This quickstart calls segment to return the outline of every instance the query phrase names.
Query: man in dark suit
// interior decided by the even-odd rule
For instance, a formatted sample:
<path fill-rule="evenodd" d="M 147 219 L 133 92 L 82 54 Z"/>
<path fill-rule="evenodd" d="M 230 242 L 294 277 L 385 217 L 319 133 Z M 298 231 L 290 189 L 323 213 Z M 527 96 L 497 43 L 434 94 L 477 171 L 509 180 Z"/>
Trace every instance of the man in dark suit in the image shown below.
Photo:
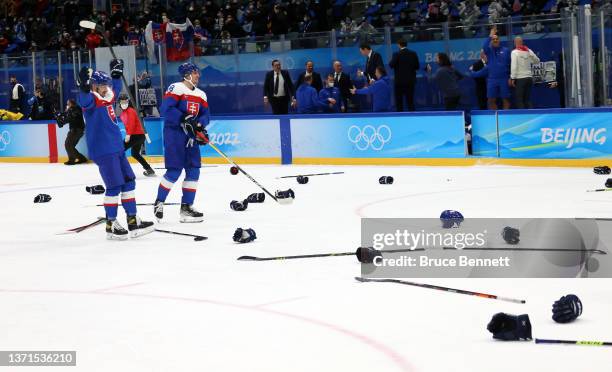
<path fill-rule="evenodd" d="M 344 107 L 343 111 L 347 111 L 349 102 L 352 95 L 350 91 L 354 84 L 351 81 L 350 76 L 342 71 L 343 67 L 341 61 L 335 61 L 333 65 L 334 87 L 336 87 L 340 90 L 341 98 L 343 103 L 342 106 Z"/>
<path fill-rule="evenodd" d="M 406 48 L 407 44 L 405 40 L 399 39 L 397 43 L 399 47 L 399 51 L 393 54 L 392 58 L 389 65 L 395 72 L 394 84 L 396 108 L 397 111 L 404 111 L 404 97 L 406 97 L 408 111 L 415 111 L 414 100 L 414 92 L 416 84 L 416 73 L 419 68 L 419 62 L 417 54 L 413 51 Z"/>
<path fill-rule="evenodd" d="M 476 94 L 478 102 L 478 106 L 480 110 L 485 110 L 488 108 L 487 103 L 487 80 L 486 75 L 482 77 L 474 77 Z M 470 67 L 470 71 L 477 72 L 483 70 L 486 66 L 486 54 L 483 52 L 481 52 L 480 59 L 474 63 Z"/>
<path fill-rule="evenodd" d="M 307 74 L 312 76 L 312 81 L 311 86 L 319 92 L 322 88 L 322 82 L 321 77 L 319 73 L 313 71 L 314 67 L 314 63 L 311 61 L 307 61 L 305 67 L 306 65 L 306 71 L 301 73 L 298 78 L 296 85 L 296 91 L 300 85 L 304 83 L 304 78 Z"/>
<path fill-rule="evenodd" d="M 376 80 L 376 68 L 380 66 L 380 67 L 384 67 L 384 63 L 382 57 L 379 53 L 373 51 L 370 45 L 366 43 L 362 43 L 360 46 L 360 52 L 362 56 L 366 57 L 366 61 L 364 73 L 368 83 L 372 80 Z"/>
<path fill-rule="evenodd" d="M 292 106 L 295 105 L 295 97 L 294 99 L 295 90 L 288 71 L 282 70 L 280 61 L 275 59 L 272 63 L 273 70 L 268 72 L 266 75 L 264 85 L 264 104 L 270 103 L 272 108 L 273 114 L 288 114 L 288 110 L 289 102 L 291 101 Z"/>

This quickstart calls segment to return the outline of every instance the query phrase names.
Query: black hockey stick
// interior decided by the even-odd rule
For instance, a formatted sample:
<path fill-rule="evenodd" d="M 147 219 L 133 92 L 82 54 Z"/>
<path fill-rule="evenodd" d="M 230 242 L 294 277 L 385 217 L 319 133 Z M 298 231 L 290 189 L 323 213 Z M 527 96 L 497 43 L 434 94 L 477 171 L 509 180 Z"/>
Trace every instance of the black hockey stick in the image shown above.
<path fill-rule="evenodd" d="M 317 254 L 303 255 L 285 256 L 267 257 L 245 256 L 241 256 L 236 259 L 238 260 L 261 261 L 280 260 L 311 258 L 327 257 L 346 256 L 356 255 L 356 252 L 339 252 L 337 253 L 327 253 Z M 390 250 L 380 251 L 380 253 L 396 253 L 405 252 L 420 251 L 424 251 L 423 247 L 416 249 L 404 249 Z"/>
<path fill-rule="evenodd" d="M 612 188 L 604 188 L 606 189 L 601 189 L 587 190 L 587 192 L 597 192 L 612 191 Z"/>
<path fill-rule="evenodd" d="M 276 196 L 272 194 L 264 187 L 238 165 L 211 142 L 208 142 L 208 145 L 220 155 L 227 161 L 234 166 L 261 189 L 278 203 L 282 204 Z M 289 199 L 282 199 L 285 200 L 291 200 Z"/>
<path fill-rule="evenodd" d="M 103 223 L 107 220 L 103 217 L 97 217 L 99 218 L 95 221 L 89 224 L 70 229 L 67 230 L 63 232 L 58 233 L 55 235 L 62 235 L 66 234 L 79 233 L 85 230 Z"/>
<path fill-rule="evenodd" d="M 386 282 L 414 286 L 431 289 L 440 290 L 448 292 L 456 293 L 460 294 L 471 295 L 484 298 L 493 299 L 510 302 L 523 304 L 527 301 L 518 299 L 503 297 L 495 295 L 477 292 L 459 289 L 422 283 L 413 282 L 396 279 L 376 279 L 359 277 L 355 277 L 356 280 L 362 282 Z"/>
<path fill-rule="evenodd" d="M 612 346 L 612 342 L 598 341 L 590 341 L 568 340 L 545 339 L 544 339 L 535 338 L 535 344 L 570 344 L 574 345 L 595 346 Z"/>
<path fill-rule="evenodd" d="M 498 248 L 478 247 L 466 247 L 461 249 L 452 247 L 443 247 L 444 250 L 455 250 L 462 251 L 460 250 L 483 251 L 520 251 L 547 252 L 581 252 L 588 253 L 601 254 L 605 255 L 607 252 L 597 249 L 563 249 L 549 248 L 551 249 L 543 248 L 522 248 L 502 247 Z"/>
<path fill-rule="evenodd" d="M 113 59 L 118 60 L 110 41 L 106 36 L 104 27 L 95 23 L 96 22 L 85 20 L 79 21 L 79 26 L 83 28 L 96 30 L 101 34 L 105 42 L 109 49 Z M 124 87 L 128 94 L 131 104 L 135 109 L 137 107 L 136 102 L 133 96 L 126 79 L 122 72 L 121 76 Z M 151 143 L 147 130 L 143 124 L 142 127 L 145 133 L 147 143 Z M 138 113 L 138 118 L 141 123 L 145 123 L 144 122 Z M 118 97 L 115 98 L 118 100 Z"/>
<path fill-rule="evenodd" d="M 201 241 L 209 239 L 207 238 L 209 237 L 197 235 L 185 233 L 178 232 L 166 230 L 158 229 L 154 229 L 154 231 L 162 233 L 185 236 L 192 237 L 194 238 L 194 241 Z"/>
<path fill-rule="evenodd" d="M 307 174 L 306 174 L 291 176 L 287 176 L 277 177 L 277 179 L 290 178 L 296 178 L 302 176 L 311 176 L 330 175 L 339 174 L 343 174 L 346 172 L 328 172 L 326 173 Z"/>

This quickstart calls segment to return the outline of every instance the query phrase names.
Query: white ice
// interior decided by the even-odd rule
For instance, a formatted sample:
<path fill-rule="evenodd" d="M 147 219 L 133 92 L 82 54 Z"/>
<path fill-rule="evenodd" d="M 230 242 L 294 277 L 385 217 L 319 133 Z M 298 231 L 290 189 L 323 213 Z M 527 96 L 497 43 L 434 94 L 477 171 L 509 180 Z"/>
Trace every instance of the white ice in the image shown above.
<path fill-rule="evenodd" d="M 228 204 L 260 190 L 243 175 L 231 176 L 226 165 L 203 168 L 195 206 L 206 214 L 202 224 L 178 224 L 178 206 L 167 206 L 163 228 L 209 236 L 208 241 L 196 242 L 189 238 L 157 233 L 126 242 L 106 241 L 103 225 L 76 235 L 55 235 L 64 230 L 90 222 L 102 215 L 101 197 L 85 193 L 84 186 L 101 183 L 95 165 L 0 164 L 0 350 L 77 350 L 77 367 L 54 367 L 52 371 L 352 371 L 610 371 L 612 350 L 604 347 L 537 345 L 531 342 L 496 342 L 485 328 L 495 312 L 529 313 L 536 337 L 612 341 L 612 280 L 600 279 L 416 279 L 412 280 L 526 299 L 528 304 L 522 305 L 387 283 L 358 283 L 353 279 L 360 274 L 360 265 L 353 256 L 266 262 L 236 262 L 240 255 L 268 256 L 353 251 L 360 243 L 360 217 L 438 217 L 443 209 L 456 209 L 468 217 L 611 217 L 612 193 L 585 193 L 587 189 L 601 188 L 605 179 L 588 169 L 489 167 L 244 166 L 246 170 L 272 190 L 291 188 L 297 193 L 293 205 L 253 204 L 244 212 L 231 211 Z M 552 302 L 568 293 L 578 294 L 584 305 L 584 314 L 574 323 L 559 326 L 550 319 Z M 137 177 L 137 202 L 153 202 L 160 178 Z M 298 185 L 294 179 L 276 180 L 277 176 L 345 170 L 343 175 L 312 177 L 307 185 Z M 259 237 L 254 243 L 239 245 L 231 240 L 236 227 L 252 227 Z M 53 199 L 47 204 L 31 203 L 37 193 L 49 193 Z M 384 174 L 395 177 L 394 185 L 378 185 L 378 178 Z M 180 183 L 176 184 L 167 201 L 180 202 Z M 152 207 L 139 207 L 141 217 L 152 220 Z M 40 371 L 46 368 L 22 367 L 20 371 Z M 143 171 L 138 164 L 132 165 L 138 175 Z"/>

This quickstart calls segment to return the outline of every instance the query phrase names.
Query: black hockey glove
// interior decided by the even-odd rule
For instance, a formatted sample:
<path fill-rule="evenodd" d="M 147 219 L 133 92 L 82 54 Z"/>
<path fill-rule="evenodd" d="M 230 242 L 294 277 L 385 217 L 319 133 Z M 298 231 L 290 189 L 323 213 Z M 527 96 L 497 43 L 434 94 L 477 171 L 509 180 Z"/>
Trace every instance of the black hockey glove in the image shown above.
<path fill-rule="evenodd" d="M 560 299 L 553 304 L 552 311 L 553 313 L 552 318 L 555 322 L 562 323 L 567 323 L 573 321 L 581 315 L 583 307 L 581 302 L 579 298 L 573 294 L 569 294 L 560 298 Z"/>
<path fill-rule="evenodd" d="M 241 202 L 234 200 L 230 203 L 230 208 L 235 211 L 242 211 L 246 210 L 248 205 L 248 201 L 246 200 L 245 200 Z"/>
<path fill-rule="evenodd" d="M 594 167 L 594 172 L 595 174 L 599 174 L 606 175 L 611 173 L 611 171 L 610 167 L 606 166 L 598 166 Z"/>
<path fill-rule="evenodd" d="M 123 76 L 124 64 L 123 60 L 119 59 L 114 59 L 110 61 L 110 74 L 113 79 L 118 79 L 122 77 Z"/>
<path fill-rule="evenodd" d="M 503 313 L 496 313 L 488 324 L 487 329 L 493 334 L 493 338 L 506 341 L 523 340 L 532 340 L 532 331 L 530 322 L 527 314 L 519 315 L 514 315 Z"/>
<path fill-rule="evenodd" d="M 247 243 L 252 241 L 256 239 L 257 237 L 255 231 L 252 229 L 247 229 L 237 228 L 233 236 L 233 240 L 238 243 Z"/>
<path fill-rule="evenodd" d="M 86 186 L 86 188 L 85 188 L 87 192 L 93 195 L 102 194 L 106 191 L 103 185 L 95 185 L 93 186 Z"/>
<path fill-rule="evenodd" d="M 359 262 L 364 263 L 373 263 L 374 259 L 377 257 L 382 257 L 382 255 L 381 251 L 377 250 L 372 247 L 358 247 L 355 253 Z"/>
<path fill-rule="evenodd" d="M 189 138 L 188 146 L 192 146 L 194 141 L 201 145 L 205 145 L 209 142 L 208 135 L 206 130 L 197 120 L 194 116 L 188 115 L 181 120 L 181 126 L 184 132 Z"/>
<path fill-rule="evenodd" d="M 91 86 L 90 81 L 93 70 L 90 68 L 85 66 L 83 67 L 82 67 L 79 73 L 77 80 L 77 84 L 80 90 L 85 93 L 89 93 L 91 90 Z"/>
<path fill-rule="evenodd" d="M 45 203 L 50 201 L 51 200 L 51 196 L 47 194 L 38 194 L 34 199 L 34 203 Z"/>
<path fill-rule="evenodd" d="M 263 193 L 253 193 L 248 196 L 246 200 L 249 203 L 263 203 L 265 200 L 265 194 Z"/>
<path fill-rule="evenodd" d="M 518 229 L 507 226 L 503 229 L 502 234 L 503 239 L 506 243 L 514 245 L 519 243 L 520 239 L 520 232 Z"/>

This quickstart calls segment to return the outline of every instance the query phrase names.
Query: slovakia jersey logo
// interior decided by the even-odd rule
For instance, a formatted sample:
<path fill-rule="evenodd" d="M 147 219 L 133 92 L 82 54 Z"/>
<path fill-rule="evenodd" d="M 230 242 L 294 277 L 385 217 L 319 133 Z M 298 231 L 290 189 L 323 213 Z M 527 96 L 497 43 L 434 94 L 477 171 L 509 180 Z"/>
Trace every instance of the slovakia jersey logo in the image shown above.
<path fill-rule="evenodd" d="M 194 116 L 197 116 L 199 112 L 199 103 L 193 102 L 189 102 L 188 100 L 187 105 L 187 113 Z"/>
<path fill-rule="evenodd" d="M 107 107 L 106 105 L 108 112 L 110 118 L 111 118 L 113 122 L 115 122 L 117 121 L 114 109 L 112 105 L 108 105 Z"/>

